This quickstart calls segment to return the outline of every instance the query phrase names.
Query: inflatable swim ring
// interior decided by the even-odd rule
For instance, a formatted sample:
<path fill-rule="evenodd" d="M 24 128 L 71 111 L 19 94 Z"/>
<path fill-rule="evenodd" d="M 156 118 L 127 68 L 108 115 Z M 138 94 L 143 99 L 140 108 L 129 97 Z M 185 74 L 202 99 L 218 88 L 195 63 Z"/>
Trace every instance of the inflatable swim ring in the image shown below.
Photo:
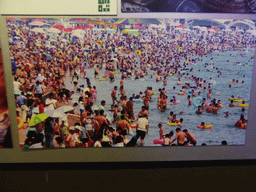
<path fill-rule="evenodd" d="M 238 107 L 249 107 L 249 104 L 239 104 Z"/>
<path fill-rule="evenodd" d="M 121 74 L 121 72 L 119 71 L 115 71 L 114 74 Z"/>
<path fill-rule="evenodd" d="M 161 144 L 161 146 L 164 142 L 164 139 L 157 139 L 153 140 L 153 143 L 156 144 Z"/>
<path fill-rule="evenodd" d="M 139 57 L 141 55 L 141 51 L 139 50 L 136 51 L 136 52 Z"/>
<path fill-rule="evenodd" d="M 174 126 L 178 126 L 179 124 L 180 123 L 175 123 L 167 122 L 167 125 Z"/>
<path fill-rule="evenodd" d="M 240 102 L 245 101 L 241 99 L 239 100 L 232 100 L 235 102 Z"/>
<path fill-rule="evenodd" d="M 108 81 L 108 79 L 106 78 L 102 79 L 97 79 L 98 83 L 100 81 Z"/>
<path fill-rule="evenodd" d="M 235 97 L 234 98 L 230 98 L 227 100 L 237 100 L 237 98 Z"/>
<path fill-rule="evenodd" d="M 167 125 L 174 126 L 180 125 L 179 124 L 179 120 L 176 120 L 176 123 L 167 122 Z"/>
<path fill-rule="evenodd" d="M 199 126 L 196 128 L 202 129 L 211 129 L 212 127 L 212 125 L 208 124 L 207 125 L 206 123 L 205 128 L 202 127 L 204 126 Z"/>
<path fill-rule="evenodd" d="M 175 104 L 181 103 L 180 102 L 180 101 L 176 101 Z"/>
<path fill-rule="evenodd" d="M 107 78 L 107 76 L 103 75 L 102 78 Z"/>
<path fill-rule="evenodd" d="M 130 127 L 132 128 L 136 128 L 136 124 L 131 124 Z"/>
<path fill-rule="evenodd" d="M 21 117 L 17 117 L 18 130 L 23 128 L 24 122 Z"/>
<path fill-rule="evenodd" d="M 136 102 L 142 102 L 144 100 L 140 99 L 134 99 L 131 101 Z"/>
<path fill-rule="evenodd" d="M 177 93 L 177 95 L 185 95 L 185 93 Z"/>

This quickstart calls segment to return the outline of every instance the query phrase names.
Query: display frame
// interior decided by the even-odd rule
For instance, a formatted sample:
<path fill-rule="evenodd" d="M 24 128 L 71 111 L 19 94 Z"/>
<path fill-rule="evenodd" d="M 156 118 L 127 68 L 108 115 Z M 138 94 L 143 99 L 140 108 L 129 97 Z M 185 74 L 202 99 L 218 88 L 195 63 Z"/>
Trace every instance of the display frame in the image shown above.
<path fill-rule="evenodd" d="M 252 88 L 256 86 L 256 82 L 252 80 L 251 89 L 251 93 L 250 106 L 248 116 L 248 127 L 246 135 L 246 144 L 241 146 L 215 146 L 193 147 L 188 148 L 184 147 L 164 148 L 160 147 L 116 148 L 82 148 L 65 149 L 39 150 L 30 150 L 25 152 L 19 148 L 19 136 L 17 130 L 14 129 L 17 128 L 16 112 L 10 110 L 11 128 L 14 150 L 9 149 L 1 151 L 0 163 L 18 163 L 47 162 L 133 162 L 156 161 L 194 161 L 217 160 L 230 160 L 251 159 L 255 159 L 256 155 L 256 131 L 252 128 L 256 126 L 256 121 L 253 121 L 256 109 L 256 100 L 251 98 L 256 98 L 256 90 Z M 9 52 L 9 45 L 7 35 L 6 18 L 11 16 L 5 16 L 0 17 L 0 25 L 2 28 L 0 35 L 2 48 L 4 69 L 9 109 L 15 108 L 15 104 L 13 88 L 12 79 L 11 62 Z M 167 13 L 155 14 L 122 14 L 115 18 L 121 19 L 126 17 L 131 18 L 189 18 L 198 19 L 202 18 L 202 15 L 206 18 L 223 19 L 249 19 L 256 20 L 256 16 L 252 15 L 226 14 L 222 15 L 216 14 L 172 14 Z M 47 16 L 36 16 L 36 18 L 72 18 L 69 16 L 65 17 Z M 254 60 L 253 76 L 253 80 L 256 79 L 256 73 L 255 62 Z M 79 16 L 72 17 L 73 18 L 87 18 Z M 35 16 L 25 16 L 29 18 L 35 18 Z M 14 15 L 14 17 L 23 17 Z M 112 17 L 106 17 L 104 18 L 114 18 Z"/>

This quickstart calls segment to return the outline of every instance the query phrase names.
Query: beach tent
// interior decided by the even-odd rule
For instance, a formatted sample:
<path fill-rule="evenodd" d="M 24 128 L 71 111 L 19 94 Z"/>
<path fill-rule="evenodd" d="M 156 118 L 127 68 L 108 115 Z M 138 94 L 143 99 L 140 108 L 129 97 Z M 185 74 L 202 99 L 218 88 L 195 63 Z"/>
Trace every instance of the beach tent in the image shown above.
<path fill-rule="evenodd" d="M 124 19 L 119 21 L 118 21 L 114 24 L 121 25 L 135 25 L 140 23 L 134 21 L 131 19 Z"/>
<path fill-rule="evenodd" d="M 132 35 L 140 35 L 139 31 L 135 29 L 126 29 L 122 31 L 123 34 Z"/>

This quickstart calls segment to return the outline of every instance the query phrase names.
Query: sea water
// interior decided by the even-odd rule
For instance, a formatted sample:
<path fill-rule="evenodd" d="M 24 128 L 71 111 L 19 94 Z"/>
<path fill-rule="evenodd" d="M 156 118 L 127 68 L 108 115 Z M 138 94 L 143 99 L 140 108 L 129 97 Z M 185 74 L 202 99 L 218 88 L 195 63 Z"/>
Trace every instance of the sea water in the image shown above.
<path fill-rule="evenodd" d="M 184 125 L 181 129 L 186 129 L 195 135 L 197 141 L 197 145 L 204 143 L 208 145 L 220 145 L 222 140 L 226 140 L 229 145 L 241 145 L 245 144 L 246 130 L 234 126 L 234 123 L 240 118 L 241 108 L 237 107 L 232 108 L 228 107 L 230 101 L 227 99 L 232 95 L 243 98 L 246 103 L 250 103 L 250 93 L 252 78 L 252 74 L 254 62 L 253 55 L 253 49 L 250 50 L 221 52 L 205 55 L 201 57 L 197 56 L 191 56 L 191 58 L 200 58 L 200 61 L 196 61 L 196 64 L 192 64 L 187 67 L 193 68 L 193 72 L 185 71 L 182 72 L 202 78 L 208 82 L 211 78 L 217 82 L 212 87 L 212 98 L 208 100 L 207 95 L 208 91 L 197 90 L 202 92 L 201 98 L 206 98 L 207 104 L 213 99 L 220 100 L 224 107 L 219 110 L 217 114 L 203 112 L 200 116 L 195 114 L 196 106 L 188 106 L 188 102 L 187 97 L 192 89 L 186 90 L 186 95 L 177 95 L 182 85 L 177 86 L 178 77 L 169 76 L 167 86 L 163 86 L 163 82 L 156 82 L 155 77 L 151 78 L 152 71 L 148 70 L 149 75 L 140 80 L 128 79 L 124 79 L 124 89 L 129 100 L 133 93 L 137 95 L 140 92 L 144 92 L 149 85 L 157 95 L 153 95 L 149 108 L 149 132 L 144 141 L 144 146 L 158 146 L 153 144 L 153 140 L 159 138 L 159 132 L 158 123 L 162 123 L 165 134 L 175 130 L 178 126 L 170 126 L 166 125 L 171 110 L 177 115 L 177 119 L 183 118 Z M 117 75 L 115 81 L 112 83 L 108 81 L 97 81 L 94 77 L 94 69 L 87 69 L 87 76 L 91 80 L 91 85 L 96 87 L 98 93 L 97 100 L 94 104 L 96 106 L 100 105 L 101 99 L 106 101 L 105 113 L 108 119 L 112 121 L 112 112 L 108 111 L 112 105 L 111 93 L 115 85 L 120 87 L 121 74 Z M 167 104 L 174 95 L 181 104 L 168 105 L 164 113 L 157 109 L 158 89 L 164 87 L 166 88 L 168 99 Z M 144 102 L 134 102 L 134 113 L 136 118 Z M 217 71 L 210 66 L 204 67 L 205 63 L 214 63 L 214 66 L 221 70 L 222 75 L 219 79 Z M 212 125 L 212 129 L 198 129 L 197 126 L 200 126 L 201 122 Z M 67 77 L 64 82 L 70 90 L 74 90 L 74 87 L 71 83 L 71 78 Z M 233 84 L 229 89 L 229 81 L 234 79 L 240 80 L 239 82 L 244 81 L 244 83 Z M 192 87 L 196 84 L 189 79 L 181 78 L 182 84 L 188 81 Z M 80 77 L 78 85 L 86 85 L 86 81 Z M 105 70 L 103 68 L 100 72 L 100 79 L 104 74 Z M 248 114 L 248 108 L 245 108 L 245 117 L 247 120 Z M 225 111 L 229 111 L 230 117 L 225 117 Z M 236 62 L 240 62 L 242 65 L 235 65 Z M 173 92 L 173 86 L 177 88 Z M 212 57 L 215 61 L 210 61 Z M 178 114 L 183 111 L 183 115 Z M 249 64 L 244 67 L 243 64 Z M 216 95 L 219 91 L 220 95 Z M 129 135 L 128 138 L 133 137 Z M 196 98 L 192 97 L 192 100 Z"/>

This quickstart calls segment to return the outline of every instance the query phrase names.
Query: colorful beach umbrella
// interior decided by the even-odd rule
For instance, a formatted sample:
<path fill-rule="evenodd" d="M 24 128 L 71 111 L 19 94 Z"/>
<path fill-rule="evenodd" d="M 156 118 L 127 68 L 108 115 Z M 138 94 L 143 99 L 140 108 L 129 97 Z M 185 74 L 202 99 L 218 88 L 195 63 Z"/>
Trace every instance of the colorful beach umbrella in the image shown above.
<path fill-rule="evenodd" d="M 208 30 L 212 30 L 211 29 L 217 32 L 217 31 L 221 30 L 217 27 L 211 27 L 209 28 L 208 29 Z"/>
<path fill-rule="evenodd" d="M 29 21 L 29 19 L 27 18 L 21 18 L 22 21 Z"/>
<path fill-rule="evenodd" d="M 41 114 L 38 114 L 34 116 L 33 115 L 29 122 L 29 126 L 34 126 L 42 122 L 49 117 L 49 115 L 44 113 L 39 113 Z"/>
<path fill-rule="evenodd" d="M 33 107 L 32 113 L 39 113 L 39 107 L 35 107 L 34 109 Z"/>
<path fill-rule="evenodd" d="M 52 27 L 62 31 L 66 28 L 64 26 L 59 24 L 60 25 L 53 25 Z"/>
<path fill-rule="evenodd" d="M 34 26 L 39 26 L 50 25 L 40 21 L 35 21 L 30 23 L 29 24 L 29 25 Z"/>
<path fill-rule="evenodd" d="M 51 28 L 47 30 L 47 32 L 52 33 L 61 33 L 61 30 L 60 30 L 56 28 Z"/>
<path fill-rule="evenodd" d="M 16 21 L 16 19 L 14 18 L 6 18 L 6 21 Z"/>
<path fill-rule="evenodd" d="M 45 31 L 41 28 L 33 28 L 31 31 L 39 33 L 45 33 Z"/>
<path fill-rule="evenodd" d="M 83 26 L 76 26 L 74 29 L 74 30 L 81 29 L 82 30 L 86 28 Z"/>
<path fill-rule="evenodd" d="M 131 19 L 125 19 L 118 21 L 114 24 L 123 25 L 128 25 L 135 24 L 133 25 L 138 24 L 140 23 L 134 21 Z"/>
<path fill-rule="evenodd" d="M 57 111 L 64 112 L 64 113 L 67 112 L 74 110 L 74 107 L 68 105 L 66 106 L 62 106 L 57 109 Z"/>
<path fill-rule="evenodd" d="M 36 18 L 32 20 L 32 22 L 36 21 L 45 22 L 45 19 L 40 18 Z"/>
<path fill-rule="evenodd" d="M 181 24 L 176 27 L 178 28 L 185 28 L 185 25 Z"/>
<path fill-rule="evenodd" d="M 71 28 L 65 28 L 64 31 L 67 32 L 71 32 L 75 29 Z"/>
<path fill-rule="evenodd" d="M 48 114 L 50 117 L 55 118 L 61 118 L 67 116 L 64 112 L 57 110 L 45 110 L 45 114 Z"/>
<path fill-rule="evenodd" d="M 90 25 L 86 25 L 85 28 L 86 29 L 93 29 L 94 27 Z"/>

